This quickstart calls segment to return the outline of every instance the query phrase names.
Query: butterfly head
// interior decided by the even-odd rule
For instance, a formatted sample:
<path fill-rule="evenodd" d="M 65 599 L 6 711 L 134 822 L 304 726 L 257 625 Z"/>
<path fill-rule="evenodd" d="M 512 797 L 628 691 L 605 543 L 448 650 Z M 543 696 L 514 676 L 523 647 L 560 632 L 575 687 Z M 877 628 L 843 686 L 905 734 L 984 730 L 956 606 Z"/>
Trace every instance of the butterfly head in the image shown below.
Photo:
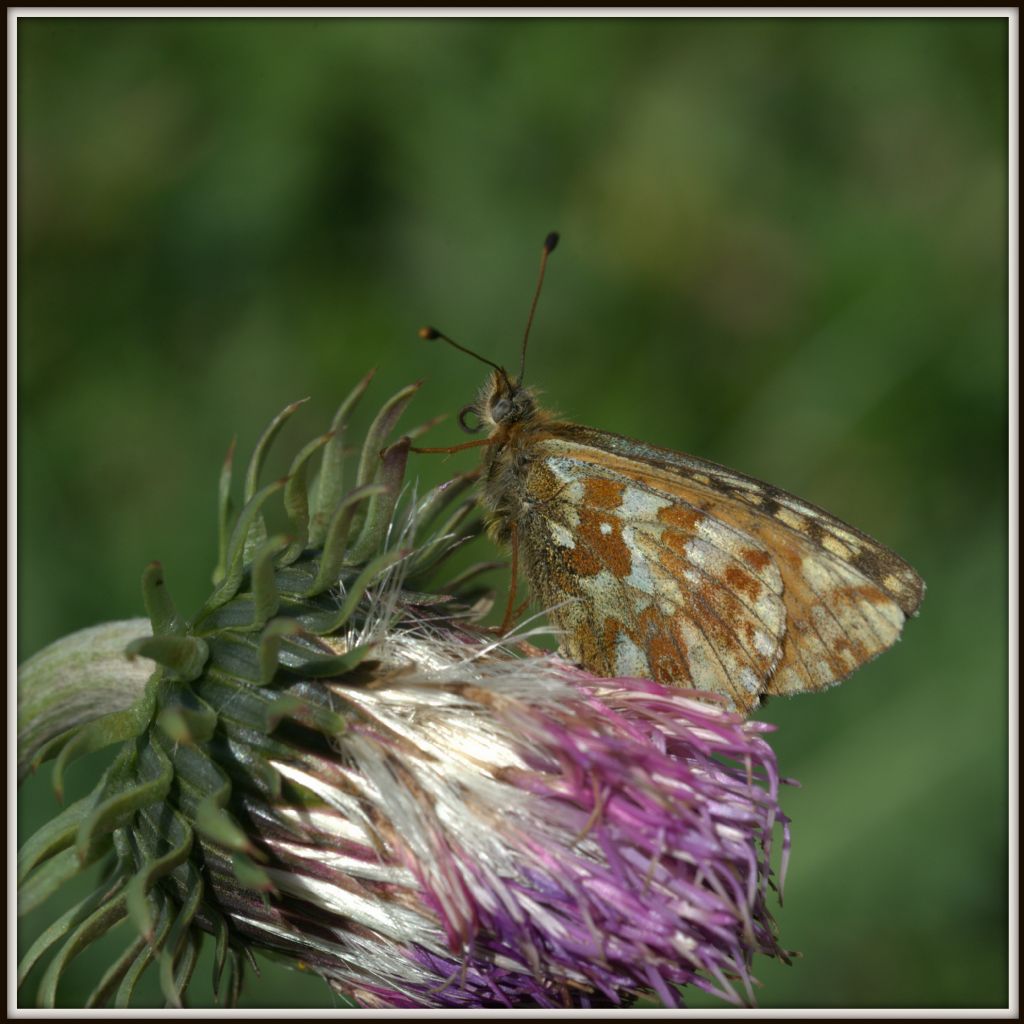
<path fill-rule="evenodd" d="M 537 411 L 533 393 L 517 381 L 511 379 L 504 370 L 495 370 L 485 383 L 476 402 L 466 407 L 459 416 L 460 423 L 467 432 L 474 433 L 484 430 L 491 432 L 532 418 Z M 466 423 L 466 416 L 471 413 L 477 417 L 478 423 L 474 427 Z"/>

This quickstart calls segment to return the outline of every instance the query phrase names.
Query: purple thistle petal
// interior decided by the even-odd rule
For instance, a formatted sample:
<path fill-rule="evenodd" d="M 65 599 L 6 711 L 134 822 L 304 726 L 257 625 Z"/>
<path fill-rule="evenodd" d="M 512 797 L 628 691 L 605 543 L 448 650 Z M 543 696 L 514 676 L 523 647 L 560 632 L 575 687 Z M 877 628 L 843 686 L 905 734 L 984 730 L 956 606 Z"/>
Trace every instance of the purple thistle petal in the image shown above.
<path fill-rule="evenodd" d="M 306 758 L 305 766 L 277 766 L 334 808 L 308 835 L 317 853 L 343 824 L 346 837 L 330 853 L 344 856 L 345 876 L 323 856 L 316 865 L 296 854 L 296 843 L 268 837 L 265 845 L 288 870 L 317 881 L 335 915 L 323 956 L 309 962 L 339 990 L 368 1006 L 619 1006 L 648 991 L 670 1007 L 681 1003 L 679 987 L 691 984 L 736 1004 L 752 1001 L 749 967 L 755 952 L 782 957 L 766 902 L 772 877 L 771 846 L 775 824 L 783 829 L 783 861 L 788 853 L 788 823 L 776 807 L 780 781 L 763 725 L 745 722 L 716 703 L 644 680 L 596 680 L 553 658 L 526 661 L 484 657 L 469 661 L 463 656 L 448 672 L 400 673 L 369 688 L 331 686 L 338 708 L 352 723 L 338 746 L 339 761 Z M 362 929 L 359 943 L 352 942 L 353 923 Z"/>

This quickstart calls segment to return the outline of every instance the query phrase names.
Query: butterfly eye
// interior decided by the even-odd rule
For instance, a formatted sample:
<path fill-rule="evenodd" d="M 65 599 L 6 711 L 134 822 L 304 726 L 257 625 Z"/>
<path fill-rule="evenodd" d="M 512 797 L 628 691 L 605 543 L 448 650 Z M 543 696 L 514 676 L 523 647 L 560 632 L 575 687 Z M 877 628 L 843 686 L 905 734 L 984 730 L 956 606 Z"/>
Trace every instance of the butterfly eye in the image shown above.
<path fill-rule="evenodd" d="M 495 422 L 500 422 L 509 416 L 512 410 L 512 404 L 509 399 L 503 397 L 492 403 L 490 410 L 491 415 Z"/>
<path fill-rule="evenodd" d="M 460 413 L 458 419 L 461 428 L 467 433 L 472 434 L 479 433 L 483 428 L 483 424 L 476 409 L 475 405 L 471 404 L 463 408 Z M 475 427 L 467 422 L 467 416 L 471 414 L 478 417 Z"/>

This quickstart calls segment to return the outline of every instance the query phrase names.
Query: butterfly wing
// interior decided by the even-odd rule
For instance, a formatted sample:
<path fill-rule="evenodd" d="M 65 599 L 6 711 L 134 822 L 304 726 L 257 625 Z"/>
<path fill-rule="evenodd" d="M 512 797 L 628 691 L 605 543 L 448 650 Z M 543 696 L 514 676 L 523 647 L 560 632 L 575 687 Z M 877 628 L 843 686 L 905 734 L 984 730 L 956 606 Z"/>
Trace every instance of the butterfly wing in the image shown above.
<path fill-rule="evenodd" d="M 750 710 L 764 694 L 813 691 L 836 683 L 897 641 L 906 617 L 918 608 L 924 585 L 911 567 L 869 537 L 798 498 L 713 463 L 588 428 L 555 423 L 533 441 L 523 483 L 526 501 L 519 543 L 532 587 L 561 630 L 564 653 L 603 675 L 637 675 L 725 694 L 741 710 Z"/>

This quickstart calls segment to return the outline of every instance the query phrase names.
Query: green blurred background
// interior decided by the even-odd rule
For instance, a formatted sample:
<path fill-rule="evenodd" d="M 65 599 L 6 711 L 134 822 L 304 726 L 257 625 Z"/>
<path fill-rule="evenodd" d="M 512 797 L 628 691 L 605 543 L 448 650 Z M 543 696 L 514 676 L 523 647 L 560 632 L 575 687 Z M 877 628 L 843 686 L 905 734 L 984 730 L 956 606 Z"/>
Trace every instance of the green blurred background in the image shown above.
<path fill-rule="evenodd" d="M 447 348 L 418 341 L 416 328 L 429 321 L 494 358 L 514 365 L 544 234 L 561 230 L 532 341 L 528 376 L 568 418 L 723 462 L 821 504 L 905 555 L 929 583 L 922 612 L 896 649 L 829 693 L 767 705 L 782 770 L 803 784 L 784 795 L 795 844 L 780 921 L 783 944 L 804 954 L 792 967 L 758 962 L 762 1007 L 996 1007 L 1008 1003 L 1007 710 L 1007 20 L 999 19 L 387 20 L 20 19 L 18 38 L 18 513 L 19 659 L 80 626 L 141 614 L 140 570 L 159 557 L 180 608 L 200 606 L 215 557 L 215 488 L 222 456 L 234 432 L 244 453 L 286 401 L 312 396 L 283 435 L 280 460 L 325 426 L 342 395 L 373 365 L 379 370 L 366 410 L 409 381 L 426 379 L 407 422 L 458 409 L 474 395 L 484 368 Z M 244 1006 L 337 1005 L 321 982 L 269 966 L 244 994 Z M 60 1002 L 78 1005 L 106 960 L 92 950 L 72 965 Z M 55 809 L 45 772 L 21 789 L 24 831 Z M 476 462 L 470 453 L 414 463 L 425 484 Z M 435 445 L 463 439 L 452 419 L 433 431 Z M 22 943 L 40 931 L 50 911 L 24 923 Z M 161 1006 L 155 978 L 142 998 Z M 193 1003 L 209 998 L 203 971 Z"/>

